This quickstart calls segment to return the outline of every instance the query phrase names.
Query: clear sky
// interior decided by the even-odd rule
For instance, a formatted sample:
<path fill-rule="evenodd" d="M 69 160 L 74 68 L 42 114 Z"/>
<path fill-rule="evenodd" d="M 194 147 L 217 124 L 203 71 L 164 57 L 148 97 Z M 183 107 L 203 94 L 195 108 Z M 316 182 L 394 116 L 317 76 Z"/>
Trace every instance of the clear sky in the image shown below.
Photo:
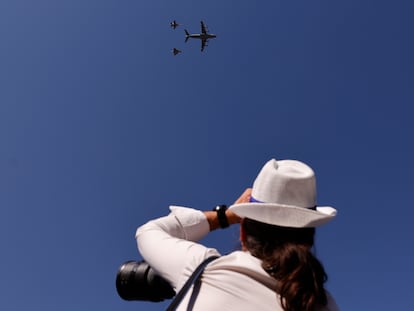
<path fill-rule="evenodd" d="M 0 309 L 9 311 L 32 310 L 52 311 L 57 310 L 164 310 L 166 303 L 126 302 L 117 297 L 114 275 L 123 261 L 140 258 L 134 239 L 136 227 L 153 218 L 165 215 L 171 203 L 209 210 L 217 203 L 231 204 L 246 187 L 250 186 L 262 165 L 271 158 L 303 160 L 315 169 L 318 181 L 318 203 L 338 208 L 338 217 L 318 231 L 317 252 L 329 275 L 327 286 L 343 310 L 407 310 L 411 308 L 414 253 L 412 241 L 414 155 L 413 140 L 414 66 L 413 21 L 414 5 L 412 1 L 353 0 L 343 1 L 313 0 L 268 1 L 130 0 L 1 0 L 0 5 L 0 246 Z M 225 253 L 231 251 L 238 242 L 237 228 L 215 232 L 202 242 Z M 199 40 L 184 41 L 184 28 L 197 33 L 201 19 L 217 36 L 201 54 Z M 182 25 L 173 31 L 168 25 L 174 18 Z M 184 51 L 175 57 L 171 52 L 173 46 Z"/>

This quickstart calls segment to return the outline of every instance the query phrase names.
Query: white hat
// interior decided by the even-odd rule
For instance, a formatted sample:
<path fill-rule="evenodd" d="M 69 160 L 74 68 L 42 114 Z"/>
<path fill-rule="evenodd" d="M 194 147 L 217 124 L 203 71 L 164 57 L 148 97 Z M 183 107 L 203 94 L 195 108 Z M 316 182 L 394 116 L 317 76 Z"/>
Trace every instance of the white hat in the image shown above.
<path fill-rule="evenodd" d="M 250 203 L 235 204 L 229 207 L 233 212 L 239 216 L 248 218 L 269 224 L 286 227 L 316 227 L 324 224 L 333 218 L 337 212 L 334 208 L 326 206 L 316 206 L 316 184 L 315 175 L 312 169 L 304 163 L 294 160 L 285 160 L 277 161 L 273 159 L 265 164 L 254 182 L 251 196 Z"/>

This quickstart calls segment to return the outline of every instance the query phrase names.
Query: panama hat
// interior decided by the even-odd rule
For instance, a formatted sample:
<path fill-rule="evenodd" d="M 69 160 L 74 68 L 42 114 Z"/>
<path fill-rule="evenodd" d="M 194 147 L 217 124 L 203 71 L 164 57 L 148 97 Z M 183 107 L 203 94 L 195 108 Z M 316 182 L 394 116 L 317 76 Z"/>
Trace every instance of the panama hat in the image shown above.
<path fill-rule="evenodd" d="M 229 209 L 239 216 L 244 218 L 248 218 L 268 224 L 286 227 L 316 227 L 324 224 L 331 220 L 336 215 L 337 211 L 333 207 L 325 206 L 317 206 L 316 201 L 316 181 L 314 172 L 307 164 L 294 160 L 285 160 L 277 161 L 273 159 L 265 164 L 254 182 L 250 202 L 231 205 Z"/>

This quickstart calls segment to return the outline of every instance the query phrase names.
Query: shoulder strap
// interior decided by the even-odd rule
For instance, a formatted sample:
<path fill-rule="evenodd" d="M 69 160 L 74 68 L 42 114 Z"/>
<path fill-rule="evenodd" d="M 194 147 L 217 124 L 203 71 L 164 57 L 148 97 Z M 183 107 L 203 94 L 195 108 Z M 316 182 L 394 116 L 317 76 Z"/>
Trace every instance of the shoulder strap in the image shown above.
<path fill-rule="evenodd" d="M 170 305 L 169 306 L 166 310 L 167 311 L 172 311 L 176 309 L 185 295 L 189 289 L 193 284 L 201 275 L 208 263 L 209 263 L 219 257 L 220 256 L 213 256 L 206 258 L 196 269 L 186 282 L 181 289 L 174 298 Z"/>

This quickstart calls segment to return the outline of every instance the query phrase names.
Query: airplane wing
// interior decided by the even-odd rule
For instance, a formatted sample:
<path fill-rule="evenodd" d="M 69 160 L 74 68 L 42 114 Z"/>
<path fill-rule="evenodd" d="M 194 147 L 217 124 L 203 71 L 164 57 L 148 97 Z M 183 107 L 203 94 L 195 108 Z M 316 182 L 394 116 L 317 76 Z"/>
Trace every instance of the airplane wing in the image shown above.
<path fill-rule="evenodd" d="M 207 34 L 207 28 L 204 23 L 205 22 L 201 21 L 201 30 L 202 34 Z"/>

